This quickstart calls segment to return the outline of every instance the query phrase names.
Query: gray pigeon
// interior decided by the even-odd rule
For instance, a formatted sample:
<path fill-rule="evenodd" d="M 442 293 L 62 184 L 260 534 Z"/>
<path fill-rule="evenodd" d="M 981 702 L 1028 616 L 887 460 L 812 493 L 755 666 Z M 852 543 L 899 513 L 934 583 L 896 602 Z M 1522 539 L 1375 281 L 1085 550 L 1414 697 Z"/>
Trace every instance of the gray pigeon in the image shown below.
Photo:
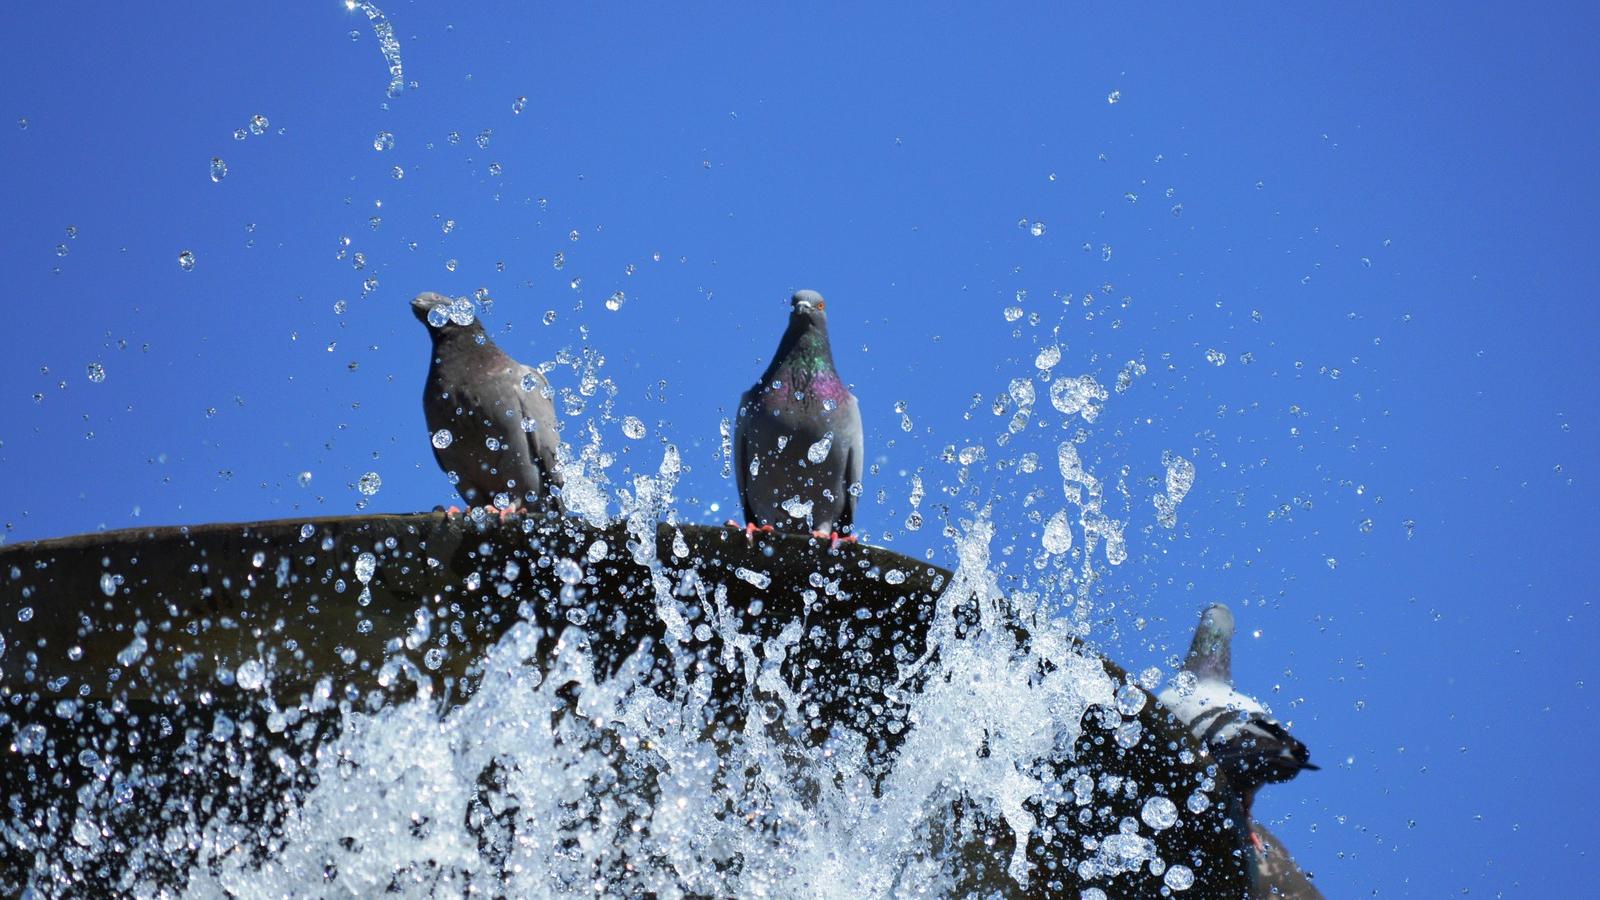
<path fill-rule="evenodd" d="M 489 339 L 482 324 L 475 319 L 473 302 L 424 291 L 411 301 L 413 313 L 427 326 L 432 340 L 432 359 L 424 389 L 423 408 L 437 463 L 456 478 L 458 490 L 469 506 L 488 506 L 503 513 L 525 507 L 563 511 L 558 492 L 551 491 L 562 484 L 556 453 L 559 425 L 545 376 L 511 358 Z"/>
<path fill-rule="evenodd" d="M 1288 781 L 1304 769 L 1315 770 L 1305 745 L 1288 733 L 1258 701 L 1237 691 L 1231 683 L 1231 642 L 1236 624 L 1227 606 L 1215 603 L 1203 612 L 1183 668 L 1194 680 L 1181 677 L 1157 698 L 1219 761 L 1239 795 L 1233 802 L 1241 824 L 1248 823 L 1255 794 L 1264 784 Z M 1252 832 L 1251 839 L 1260 851 L 1260 839 Z"/>
<path fill-rule="evenodd" d="M 854 515 L 861 483 L 864 454 L 863 434 L 859 404 L 836 372 L 830 346 L 823 298 L 814 291 L 804 290 L 793 294 L 788 325 L 771 363 L 756 384 L 741 396 L 734 439 L 735 468 L 748 537 L 753 530 L 803 532 L 835 540 L 853 541 Z"/>

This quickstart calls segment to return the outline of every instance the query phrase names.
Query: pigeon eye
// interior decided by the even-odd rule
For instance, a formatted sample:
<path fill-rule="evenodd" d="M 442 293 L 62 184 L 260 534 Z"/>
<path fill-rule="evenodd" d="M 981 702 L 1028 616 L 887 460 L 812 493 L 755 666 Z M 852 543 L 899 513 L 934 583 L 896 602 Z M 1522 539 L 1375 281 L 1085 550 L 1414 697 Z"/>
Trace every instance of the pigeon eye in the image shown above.
<path fill-rule="evenodd" d="M 819 301 L 816 305 L 816 309 L 821 310 L 825 309 L 825 301 Z"/>

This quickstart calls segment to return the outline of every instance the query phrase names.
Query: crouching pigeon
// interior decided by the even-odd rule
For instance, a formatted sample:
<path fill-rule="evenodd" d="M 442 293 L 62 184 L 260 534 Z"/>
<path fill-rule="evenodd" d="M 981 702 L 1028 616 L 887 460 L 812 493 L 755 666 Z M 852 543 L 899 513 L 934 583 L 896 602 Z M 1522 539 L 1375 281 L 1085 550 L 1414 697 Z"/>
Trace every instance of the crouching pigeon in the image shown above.
<path fill-rule="evenodd" d="M 804 290 L 793 294 L 788 324 L 772 360 L 758 382 L 743 394 L 738 411 L 734 443 L 735 467 L 748 537 L 754 530 L 800 532 L 839 541 L 854 541 L 854 517 L 864 461 L 863 433 L 859 405 L 834 368 L 823 298 L 814 291 Z"/>
<path fill-rule="evenodd" d="M 1238 796 L 1231 799 L 1242 829 L 1252 829 L 1251 810 L 1256 792 L 1265 784 L 1289 781 L 1302 770 L 1319 768 L 1309 762 L 1309 750 L 1274 719 L 1258 701 L 1234 689 L 1231 679 L 1231 641 L 1235 628 L 1233 616 L 1226 606 L 1216 603 L 1203 612 L 1181 675 L 1158 696 L 1158 701 L 1170 711 L 1219 762 Z M 1249 836 L 1258 852 L 1263 846 L 1253 830 Z"/>
<path fill-rule="evenodd" d="M 563 480 L 557 467 L 558 422 L 545 376 L 511 358 L 489 339 L 482 324 L 476 320 L 472 302 L 425 291 L 411 301 L 413 313 L 427 326 L 432 340 L 432 355 L 423 393 L 424 414 L 438 464 L 453 477 L 468 506 L 486 506 L 502 515 L 526 508 L 562 511 L 558 491 Z"/>

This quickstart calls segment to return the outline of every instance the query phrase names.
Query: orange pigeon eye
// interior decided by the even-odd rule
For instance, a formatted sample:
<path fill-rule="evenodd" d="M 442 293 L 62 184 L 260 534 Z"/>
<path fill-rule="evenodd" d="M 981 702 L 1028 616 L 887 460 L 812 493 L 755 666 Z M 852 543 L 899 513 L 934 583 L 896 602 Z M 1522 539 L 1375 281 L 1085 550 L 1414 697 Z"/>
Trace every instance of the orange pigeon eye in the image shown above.
<path fill-rule="evenodd" d="M 817 304 L 816 308 L 820 310 L 825 309 L 825 302 L 820 300 Z"/>

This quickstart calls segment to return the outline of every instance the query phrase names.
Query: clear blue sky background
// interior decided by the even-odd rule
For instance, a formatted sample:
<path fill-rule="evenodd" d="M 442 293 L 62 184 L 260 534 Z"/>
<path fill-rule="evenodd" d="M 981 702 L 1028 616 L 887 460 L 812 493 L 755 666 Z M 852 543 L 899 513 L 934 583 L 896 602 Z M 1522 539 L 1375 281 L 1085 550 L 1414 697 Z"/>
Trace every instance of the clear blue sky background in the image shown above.
<path fill-rule="evenodd" d="M 1039 426 L 1007 448 L 991 404 L 1048 343 L 1064 347 L 1058 374 L 1092 373 L 1109 386 L 1126 360 L 1142 358 L 1149 372 L 1109 404 L 1082 451 L 1095 474 L 1128 487 L 1107 509 L 1129 523 L 1130 560 L 1108 574 L 1095 639 L 1134 668 L 1180 653 L 1204 603 L 1229 601 L 1241 621 L 1237 679 L 1293 722 L 1326 770 L 1264 792 L 1258 807 L 1332 896 L 1577 896 L 1592 886 L 1595 589 L 1597 259 L 1596 6 L 1577 2 L 1517 10 L 1503 4 L 1089 5 L 820 7 L 754 14 L 742 6 L 526 8 L 521 4 L 386 4 L 414 90 L 386 99 L 387 72 L 365 17 L 328 4 L 9 5 L 0 15 L 0 231 L 11 311 L 0 337 L 0 516 L 9 542 L 113 527 L 354 513 L 363 471 L 384 479 L 370 509 L 421 510 L 452 498 L 427 449 L 419 402 L 428 344 L 404 304 L 415 291 L 490 292 L 496 338 L 527 362 L 593 346 L 618 390 L 614 408 L 651 426 L 642 442 L 604 425 L 616 468 L 654 470 L 664 438 L 684 449 L 683 517 L 723 518 L 735 491 L 719 474 L 717 425 L 775 347 L 789 291 L 811 286 L 828 296 L 839 366 L 861 398 L 884 499 L 861 513 L 876 541 L 952 563 L 936 508 L 958 476 L 941 449 L 984 444 L 989 461 L 970 472 L 997 523 L 996 555 L 1020 575 L 1040 541 L 1028 511 L 1061 506 L 1053 449 L 1065 433 L 1040 392 Z M 1199 476 L 1172 532 L 1153 523 L 1163 449 L 1193 459 Z M 905 533 L 909 473 L 923 471 L 929 526 Z M 1025 448 L 1048 463 L 1035 477 L 992 471 Z M 268 133 L 232 139 L 258 113 Z"/>

